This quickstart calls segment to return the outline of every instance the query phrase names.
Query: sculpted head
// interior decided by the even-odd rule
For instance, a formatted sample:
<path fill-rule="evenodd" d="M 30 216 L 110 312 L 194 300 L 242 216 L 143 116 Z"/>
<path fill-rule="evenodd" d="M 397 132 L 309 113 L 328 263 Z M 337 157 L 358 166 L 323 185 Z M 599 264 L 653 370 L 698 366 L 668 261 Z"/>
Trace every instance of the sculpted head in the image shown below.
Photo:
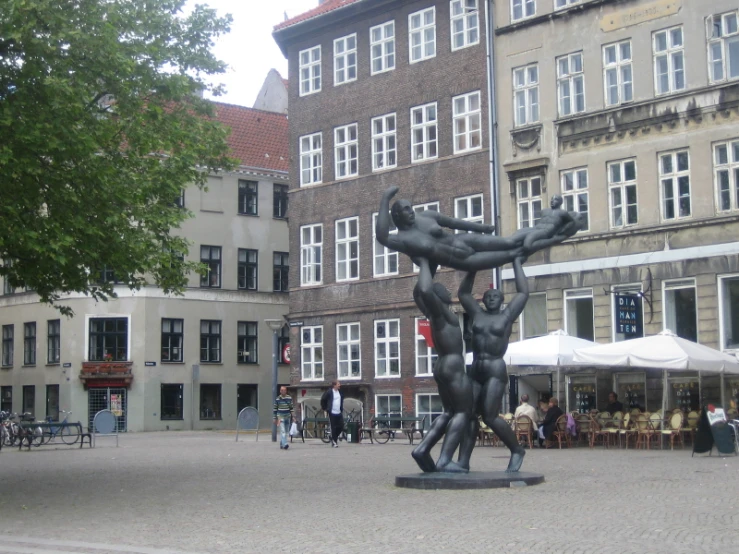
<path fill-rule="evenodd" d="M 391 216 L 394 223 L 398 229 L 406 229 L 414 225 L 415 219 L 415 212 L 409 201 L 404 199 L 400 199 L 393 203 L 391 210 Z"/>
<path fill-rule="evenodd" d="M 556 209 L 560 207 L 563 203 L 563 199 L 561 195 L 556 194 L 551 197 L 550 204 L 551 208 Z"/>
<path fill-rule="evenodd" d="M 504 299 L 504 295 L 501 290 L 495 289 L 489 289 L 484 293 L 482 301 L 485 308 L 490 312 L 497 312 L 503 304 Z"/>

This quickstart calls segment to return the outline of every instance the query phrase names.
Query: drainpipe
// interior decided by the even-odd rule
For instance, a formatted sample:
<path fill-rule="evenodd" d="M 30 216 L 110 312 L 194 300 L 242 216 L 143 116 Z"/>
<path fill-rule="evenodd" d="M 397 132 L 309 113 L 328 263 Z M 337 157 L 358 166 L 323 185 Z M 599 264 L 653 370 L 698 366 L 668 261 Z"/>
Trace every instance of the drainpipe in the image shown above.
<path fill-rule="evenodd" d="M 492 223 L 495 227 L 495 234 L 499 234 L 500 228 L 498 173 L 498 162 L 497 119 L 495 85 L 494 34 L 494 24 L 493 16 L 494 0 L 485 0 L 485 13 L 486 59 L 489 141 L 489 156 L 490 202 Z M 491 281 L 496 288 L 502 289 L 501 272 L 496 268 L 492 268 Z"/>

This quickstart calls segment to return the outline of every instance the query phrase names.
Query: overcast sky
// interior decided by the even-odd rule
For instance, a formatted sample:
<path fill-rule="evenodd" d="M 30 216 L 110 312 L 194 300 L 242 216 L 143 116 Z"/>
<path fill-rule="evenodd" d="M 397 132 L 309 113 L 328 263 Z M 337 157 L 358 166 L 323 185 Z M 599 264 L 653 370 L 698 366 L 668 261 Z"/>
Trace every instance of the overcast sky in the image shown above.
<path fill-rule="evenodd" d="M 230 13 L 233 19 L 230 33 L 218 41 L 214 49 L 216 56 L 229 64 L 229 70 L 216 81 L 226 84 L 226 95 L 218 97 L 219 101 L 251 107 L 270 68 L 276 68 L 283 77 L 287 78 L 287 62 L 271 35 L 273 27 L 284 20 L 286 12 L 289 19 L 319 5 L 317 0 L 190 0 L 191 4 L 206 4 L 218 11 L 219 15 Z"/>

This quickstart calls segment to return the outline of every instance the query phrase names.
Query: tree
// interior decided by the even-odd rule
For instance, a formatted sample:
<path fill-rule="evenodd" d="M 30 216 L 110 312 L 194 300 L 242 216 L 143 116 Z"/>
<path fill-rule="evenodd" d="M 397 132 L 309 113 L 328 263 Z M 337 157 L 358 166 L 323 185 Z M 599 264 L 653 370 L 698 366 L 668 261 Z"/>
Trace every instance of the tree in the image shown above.
<path fill-rule="evenodd" d="M 229 31 L 230 16 L 220 17 L 208 6 L 196 6 L 190 14 L 183 13 L 184 0 L 3 0 L 0 10 L 0 257 L 4 263 L 0 270 L 11 286 L 25 286 L 36 291 L 43 302 L 55 303 L 63 293 L 81 292 L 103 300 L 114 294 L 111 282 L 98 279 L 101 272 L 113 269 L 116 280 L 137 289 L 151 280 L 168 292 L 182 293 L 189 272 L 200 268 L 197 262 L 186 262 L 187 242 L 175 232 L 190 213 L 176 205 L 182 189 L 191 183 L 203 187 L 208 173 L 231 168 L 226 139 L 228 131 L 212 118 L 212 104 L 201 97 L 204 91 L 220 92 L 205 81 L 206 77 L 223 72 L 226 66 L 210 53 L 214 38 Z"/>

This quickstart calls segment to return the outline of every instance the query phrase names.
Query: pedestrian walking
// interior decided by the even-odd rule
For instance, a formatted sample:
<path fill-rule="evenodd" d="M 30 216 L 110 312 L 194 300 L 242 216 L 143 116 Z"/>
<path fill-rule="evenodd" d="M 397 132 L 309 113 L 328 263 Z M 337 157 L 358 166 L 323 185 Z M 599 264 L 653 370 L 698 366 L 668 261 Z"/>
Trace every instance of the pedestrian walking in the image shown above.
<path fill-rule="evenodd" d="M 287 450 L 289 447 L 288 440 L 290 424 L 293 418 L 294 407 L 292 397 L 287 394 L 287 388 L 283 385 L 280 389 L 280 393 L 275 400 L 273 409 L 274 421 L 275 425 L 279 425 L 280 435 L 280 448 Z"/>
<path fill-rule="evenodd" d="M 321 398 L 321 408 L 328 414 L 331 430 L 331 446 L 338 449 L 338 438 L 343 429 L 343 397 L 340 392 L 340 382 L 336 380 L 332 382 L 332 387 L 325 392 Z"/>

